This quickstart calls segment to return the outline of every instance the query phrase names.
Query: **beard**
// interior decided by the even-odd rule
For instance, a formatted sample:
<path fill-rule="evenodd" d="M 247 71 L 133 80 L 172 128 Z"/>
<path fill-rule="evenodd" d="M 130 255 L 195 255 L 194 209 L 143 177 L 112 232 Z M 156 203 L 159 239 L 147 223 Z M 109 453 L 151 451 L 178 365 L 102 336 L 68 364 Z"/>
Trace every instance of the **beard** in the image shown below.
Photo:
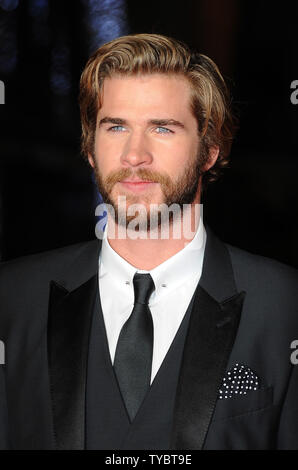
<path fill-rule="evenodd" d="M 94 170 L 97 186 L 104 202 L 107 206 L 109 215 L 112 215 L 115 223 L 126 228 L 135 217 L 127 214 L 128 207 L 132 204 L 139 204 L 141 198 L 146 204 L 150 204 L 152 196 L 150 193 L 142 194 L 125 193 L 127 205 L 123 206 L 118 204 L 112 196 L 112 191 L 115 184 L 134 176 L 142 180 L 155 182 L 160 184 L 161 191 L 163 195 L 163 200 L 158 204 L 162 204 L 163 208 L 167 209 L 173 205 L 175 210 L 167 211 L 168 222 L 173 223 L 176 214 L 181 213 L 185 204 L 189 205 L 193 203 L 197 193 L 200 178 L 202 175 L 201 169 L 206 160 L 203 152 L 199 152 L 194 159 L 190 161 L 179 177 L 174 180 L 169 177 L 166 173 L 161 173 L 145 168 L 141 168 L 135 171 L 131 168 L 125 168 L 111 172 L 104 180 L 102 176 L 98 165 L 94 157 Z M 137 232 L 142 227 L 146 227 L 147 232 L 161 226 L 164 219 L 163 214 L 163 209 L 158 208 L 153 219 L 150 211 L 146 211 L 146 214 L 142 216 L 142 222 L 134 228 Z M 111 213 L 109 207 L 113 209 Z"/>

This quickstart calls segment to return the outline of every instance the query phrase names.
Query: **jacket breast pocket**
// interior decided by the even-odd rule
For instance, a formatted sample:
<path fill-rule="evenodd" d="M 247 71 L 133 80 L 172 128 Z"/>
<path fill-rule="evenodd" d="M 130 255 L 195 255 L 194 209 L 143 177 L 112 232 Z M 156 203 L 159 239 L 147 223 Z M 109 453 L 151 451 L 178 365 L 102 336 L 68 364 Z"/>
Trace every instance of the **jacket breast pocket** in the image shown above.
<path fill-rule="evenodd" d="M 246 414 L 262 410 L 269 407 L 273 404 L 273 387 L 271 386 L 266 388 L 261 388 L 257 390 L 238 397 L 236 398 L 218 399 L 216 405 L 213 417 L 213 421 L 227 419 Z"/>

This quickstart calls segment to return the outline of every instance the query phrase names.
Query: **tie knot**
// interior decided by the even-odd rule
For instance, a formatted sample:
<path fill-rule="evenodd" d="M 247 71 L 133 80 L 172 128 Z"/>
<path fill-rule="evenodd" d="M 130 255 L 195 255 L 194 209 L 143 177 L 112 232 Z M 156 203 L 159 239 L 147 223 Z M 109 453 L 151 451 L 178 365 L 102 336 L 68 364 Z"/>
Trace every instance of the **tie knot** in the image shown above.
<path fill-rule="evenodd" d="M 148 305 L 149 299 L 152 292 L 154 291 L 155 287 L 154 282 L 150 274 L 146 274 L 136 273 L 134 276 L 133 280 L 134 290 L 134 303 L 138 303 Z"/>

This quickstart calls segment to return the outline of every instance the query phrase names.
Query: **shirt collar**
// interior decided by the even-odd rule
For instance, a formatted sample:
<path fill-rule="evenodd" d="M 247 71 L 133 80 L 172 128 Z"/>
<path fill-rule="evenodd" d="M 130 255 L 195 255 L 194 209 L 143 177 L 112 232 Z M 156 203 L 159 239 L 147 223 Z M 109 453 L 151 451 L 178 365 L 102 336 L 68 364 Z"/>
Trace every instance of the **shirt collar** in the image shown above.
<path fill-rule="evenodd" d="M 129 263 L 123 258 L 111 247 L 107 238 L 107 225 L 104 232 L 100 258 L 99 278 L 109 273 L 118 285 L 124 287 L 128 284 L 133 286 L 133 278 L 136 272 L 145 273 L 150 273 L 155 285 L 155 291 L 152 295 L 152 301 L 166 290 L 167 292 L 176 288 L 188 279 L 197 275 L 202 271 L 203 260 L 206 241 L 206 233 L 201 217 L 200 219 L 199 226 L 193 239 L 182 249 L 177 253 L 156 267 L 149 271 L 139 269 Z"/>

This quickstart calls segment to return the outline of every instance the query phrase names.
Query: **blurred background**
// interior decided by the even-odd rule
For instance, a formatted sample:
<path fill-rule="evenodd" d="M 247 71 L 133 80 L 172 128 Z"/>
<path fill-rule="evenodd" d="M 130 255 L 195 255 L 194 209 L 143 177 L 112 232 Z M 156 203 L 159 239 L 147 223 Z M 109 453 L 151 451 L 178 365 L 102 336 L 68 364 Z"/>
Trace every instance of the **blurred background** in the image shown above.
<path fill-rule="evenodd" d="M 0 259 L 5 260 L 94 238 L 97 197 L 90 169 L 80 156 L 80 124 L 78 102 L 78 88 L 80 75 L 90 54 L 103 43 L 124 34 L 146 32 L 166 34 L 186 42 L 190 46 L 209 56 L 218 64 L 232 91 L 235 109 L 240 119 L 240 127 L 232 149 L 230 167 L 219 181 L 210 186 L 203 199 L 205 220 L 222 239 L 243 249 L 277 259 L 298 268 L 298 195 L 297 186 L 298 164 L 298 106 L 291 102 L 291 83 L 298 78 L 297 1 L 285 2 L 229 0 L 140 1 L 118 0 L 0 0 L 0 79 L 5 85 L 5 104 L 0 104 Z"/>

